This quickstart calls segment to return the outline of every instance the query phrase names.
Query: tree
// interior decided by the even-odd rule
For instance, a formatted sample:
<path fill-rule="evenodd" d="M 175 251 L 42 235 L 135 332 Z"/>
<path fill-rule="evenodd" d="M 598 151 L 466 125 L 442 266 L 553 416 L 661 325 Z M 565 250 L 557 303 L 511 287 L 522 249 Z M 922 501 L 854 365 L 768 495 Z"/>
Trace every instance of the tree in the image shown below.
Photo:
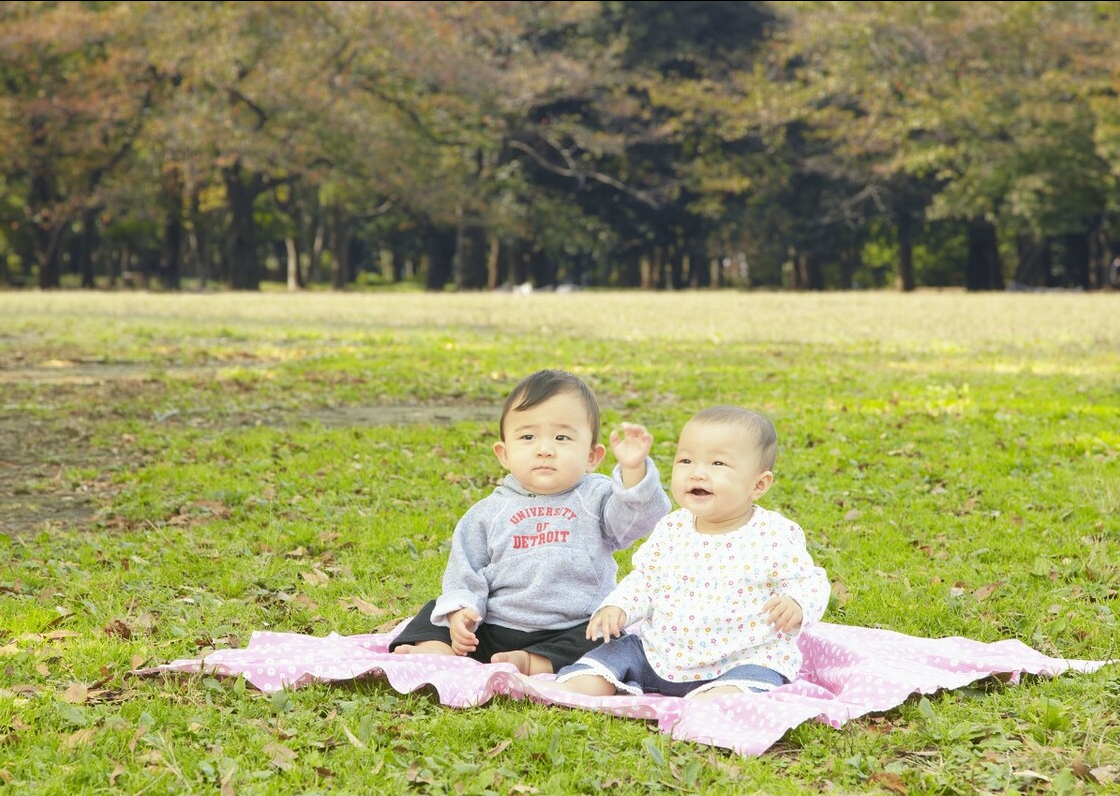
<path fill-rule="evenodd" d="M 28 225 L 40 288 L 57 288 L 60 283 L 60 255 L 65 235 L 74 221 L 81 218 L 84 236 L 91 233 L 101 201 L 99 195 L 104 180 L 128 155 L 143 126 L 146 109 L 150 106 L 155 77 L 145 61 L 134 57 L 136 51 L 120 45 L 134 36 L 134 18 L 124 4 L 49 4 L 15 2 L 5 4 L 0 19 L 0 36 L 6 44 L 0 51 L 0 73 L 6 90 L 0 99 L 0 134 L 8 154 L 3 167 L 10 182 L 23 185 L 27 197 L 21 224 Z M 83 266 L 83 283 L 93 284 L 88 270 Z"/>

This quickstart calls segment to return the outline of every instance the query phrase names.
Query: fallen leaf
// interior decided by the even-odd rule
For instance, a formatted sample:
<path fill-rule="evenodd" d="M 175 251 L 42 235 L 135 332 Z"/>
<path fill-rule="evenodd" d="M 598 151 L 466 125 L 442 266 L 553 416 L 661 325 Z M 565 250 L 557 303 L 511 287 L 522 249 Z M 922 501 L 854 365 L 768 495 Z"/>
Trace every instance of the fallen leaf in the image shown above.
<path fill-rule="evenodd" d="M 58 630 L 45 634 L 44 638 L 48 640 L 61 640 L 61 639 L 78 637 L 80 635 L 77 631 L 67 630 Z"/>
<path fill-rule="evenodd" d="M 111 637 L 116 636 L 128 640 L 132 638 L 132 631 L 130 627 L 119 619 L 115 619 L 106 625 L 104 629 L 106 634 Z"/>
<path fill-rule="evenodd" d="M 302 577 L 312 585 L 321 585 L 326 584 L 329 580 L 329 576 L 318 569 L 314 569 L 309 572 L 307 571 L 301 572 Z"/>
<path fill-rule="evenodd" d="M 347 609 L 357 610 L 360 613 L 367 616 L 377 616 L 386 613 L 384 610 L 356 596 L 344 600 L 340 600 L 340 605 Z"/>
<path fill-rule="evenodd" d="M 490 757 L 495 757 L 503 752 L 511 745 L 512 741 L 507 739 L 497 744 L 497 745 L 489 750 L 485 753 Z"/>
<path fill-rule="evenodd" d="M 317 610 L 318 604 L 305 594 L 299 593 L 294 597 L 293 602 L 298 605 L 312 611 Z"/>
<path fill-rule="evenodd" d="M 109 782 L 111 787 L 115 785 L 118 778 L 128 770 L 119 763 L 116 763 L 114 768 L 110 775 Z"/>
<path fill-rule="evenodd" d="M 997 582 L 983 586 L 976 590 L 973 595 L 978 601 L 982 601 L 986 599 L 998 589 L 1001 584 Z"/>
<path fill-rule="evenodd" d="M 96 728 L 90 727 L 75 732 L 68 737 L 63 744 L 66 749 L 73 749 L 79 746 L 90 746 L 96 732 Z"/>
<path fill-rule="evenodd" d="M 1100 784 L 1110 784 L 1116 782 L 1120 773 L 1120 766 L 1116 765 L 1107 765 L 1105 766 L 1097 767 L 1090 770 L 1090 774 L 1095 781 Z"/>
<path fill-rule="evenodd" d="M 275 742 L 271 742 L 262 747 L 262 751 L 271 756 L 271 763 L 278 768 L 285 770 L 290 770 L 293 762 L 298 757 L 297 753 L 282 744 Z"/>
<path fill-rule="evenodd" d="M 847 521 L 853 521 L 857 519 L 861 516 L 861 512 L 857 509 L 850 509 L 845 515 L 844 519 Z"/>
<path fill-rule="evenodd" d="M 887 772 L 876 772 L 869 777 L 869 781 L 878 785 L 886 790 L 901 794 L 907 794 L 908 790 L 902 779 L 898 774 Z"/>
<path fill-rule="evenodd" d="M 86 701 L 88 694 L 88 687 L 81 683 L 75 682 L 67 688 L 62 697 L 65 701 L 74 704 L 80 704 Z"/>
<path fill-rule="evenodd" d="M 349 728 L 343 725 L 344 732 L 348 740 L 355 748 L 362 749 L 366 749 L 366 744 L 350 731 Z"/>
<path fill-rule="evenodd" d="M 137 746 L 138 740 L 144 736 L 148 731 L 147 727 L 139 726 L 127 745 L 127 747 L 130 751 L 134 752 Z"/>

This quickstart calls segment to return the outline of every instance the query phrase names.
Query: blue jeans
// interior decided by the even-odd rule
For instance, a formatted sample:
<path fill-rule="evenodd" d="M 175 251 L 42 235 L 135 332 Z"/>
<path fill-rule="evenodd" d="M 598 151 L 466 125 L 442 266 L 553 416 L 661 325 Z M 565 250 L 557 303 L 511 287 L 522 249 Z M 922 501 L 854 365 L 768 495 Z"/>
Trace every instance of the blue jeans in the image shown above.
<path fill-rule="evenodd" d="M 752 664 L 738 666 L 711 680 L 673 682 L 662 679 L 650 666 L 639 635 L 629 634 L 613 640 L 586 653 L 574 663 L 559 670 L 556 680 L 563 681 L 579 675 L 598 675 L 609 681 L 620 691 L 632 694 L 654 693 L 682 697 L 698 689 L 726 685 L 734 685 L 744 690 L 763 692 L 788 682 L 784 676 L 774 670 Z"/>

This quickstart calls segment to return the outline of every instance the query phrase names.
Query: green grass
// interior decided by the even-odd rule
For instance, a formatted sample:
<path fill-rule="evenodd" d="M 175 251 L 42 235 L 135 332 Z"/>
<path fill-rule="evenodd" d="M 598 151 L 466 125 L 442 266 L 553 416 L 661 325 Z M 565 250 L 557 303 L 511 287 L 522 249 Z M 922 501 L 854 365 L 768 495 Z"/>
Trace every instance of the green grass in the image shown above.
<path fill-rule="evenodd" d="M 670 739 L 637 721 L 501 699 L 471 711 L 442 708 L 427 694 L 400 695 L 377 681 L 262 695 L 238 681 L 189 676 L 137 679 L 129 670 L 245 643 L 254 630 L 353 634 L 392 626 L 437 593 L 453 522 L 502 475 L 491 450 L 500 400 L 519 377 L 539 367 L 564 367 L 584 375 L 601 397 L 606 425 L 632 419 L 650 427 L 665 481 L 679 425 L 701 405 L 734 401 L 769 413 L 782 435 L 776 485 L 764 502 L 801 522 L 836 591 L 826 619 L 926 636 L 961 635 L 987 641 L 1014 637 L 1050 655 L 1092 659 L 1119 657 L 1120 567 L 1120 297 L 1114 295 L 730 294 L 304 295 L 0 293 L 0 779 L 11 793 L 284 793 L 735 793 L 872 792 L 922 794 L 1120 792 L 1120 668 L 1007 685 L 993 681 L 920 699 L 836 729 L 807 722 L 758 759 Z"/>

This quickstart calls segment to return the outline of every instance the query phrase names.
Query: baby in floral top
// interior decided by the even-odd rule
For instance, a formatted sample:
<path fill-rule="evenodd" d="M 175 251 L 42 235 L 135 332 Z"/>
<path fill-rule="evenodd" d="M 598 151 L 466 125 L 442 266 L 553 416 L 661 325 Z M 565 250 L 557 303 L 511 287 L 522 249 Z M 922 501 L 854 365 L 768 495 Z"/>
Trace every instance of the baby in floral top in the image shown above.
<path fill-rule="evenodd" d="M 633 569 L 604 601 L 588 624 L 587 638 L 608 641 L 559 671 L 554 685 L 568 691 L 596 696 L 653 692 L 676 696 L 769 690 L 796 677 L 802 661 L 795 637 L 801 628 L 822 619 L 831 588 L 824 570 L 816 566 L 807 550 L 803 529 L 782 515 L 754 504 L 771 486 L 778 439 L 773 424 L 759 413 L 733 406 L 717 406 L 700 411 L 682 428 L 672 472 L 671 492 L 681 508 L 662 519 L 633 558 Z M 640 635 L 624 634 L 623 627 L 641 621 Z"/>

